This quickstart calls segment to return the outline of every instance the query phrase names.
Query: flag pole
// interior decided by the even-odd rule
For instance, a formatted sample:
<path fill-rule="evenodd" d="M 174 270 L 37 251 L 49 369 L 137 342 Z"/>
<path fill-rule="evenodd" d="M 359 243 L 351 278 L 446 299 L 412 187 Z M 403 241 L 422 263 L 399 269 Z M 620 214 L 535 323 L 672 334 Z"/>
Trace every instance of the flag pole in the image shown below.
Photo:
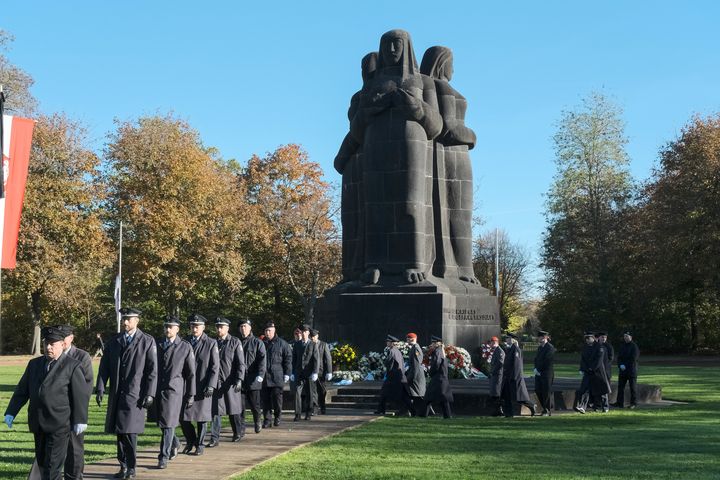
<path fill-rule="evenodd" d="M 3 158 L 4 152 L 4 106 L 5 98 L 2 84 L 0 84 L 0 177 L 0 198 L 4 198 L 4 162 Z M 3 353 L 2 321 L 2 270 L 0 267 L 0 355 L 4 354 Z M 0 262 L 2 258 L 2 238 L 0 238 Z M 4 218 L 0 220 L 4 221 Z"/>
<path fill-rule="evenodd" d="M 496 233 L 495 256 L 495 281 L 496 297 L 500 297 L 500 290 L 499 267 L 499 230 L 496 226 Z"/>
<path fill-rule="evenodd" d="M 122 279 L 122 266 L 123 230 L 123 224 L 120 220 L 119 239 L 119 252 L 118 275 L 116 281 L 116 289 L 115 308 L 116 312 L 117 332 L 119 333 L 121 330 L 121 317 L 120 310 L 122 294 L 122 289 L 121 285 Z"/>

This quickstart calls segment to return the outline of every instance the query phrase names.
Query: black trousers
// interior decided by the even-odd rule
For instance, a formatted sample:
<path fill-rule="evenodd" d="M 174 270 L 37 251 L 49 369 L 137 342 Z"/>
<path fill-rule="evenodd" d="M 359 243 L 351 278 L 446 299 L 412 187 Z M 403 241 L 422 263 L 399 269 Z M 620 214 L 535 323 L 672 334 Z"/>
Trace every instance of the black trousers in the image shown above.
<path fill-rule="evenodd" d="M 441 406 L 444 418 L 450 418 L 452 414 L 451 415 L 451 410 L 449 401 L 446 400 L 442 402 L 438 402 Z M 425 414 L 425 416 L 428 416 L 430 408 L 432 408 L 432 402 L 427 402 Z"/>
<path fill-rule="evenodd" d="M 397 413 L 403 414 L 409 411 L 414 414 L 415 412 L 413 404 L 407 388 L 403 383 L 403 386 L 400 397 L 400 401 L 402 405 Z M 381 393 L 378 407 L 378 411 L 385 413 L 386 411 L 387 396 Z M 430 405 L 429 401 L 426 405 Z"/>
<path fill-rule="evenodd" d="M 35 458 L 38 466 L 37 470 L 31 469 L 30 475 L 33 476 L 34 472 L 39 473 L 39 479 L 62 480 L 63 476 L 63 467 L 68 449 L 69 437 L 71 434 L 69 427 L 55 432 L 42 432 L 34 433 L 35 447 Z"/>
<path fill-rule="evenodd" d="M 515 409 L 514 411 L 515 404 L 524 405 L 529 408 L 534 408 L 533 402 L 527 401 L 517 401 L 517 392 L 515 388 L 506 388 L 508 387 L 502 389 L 503 412 L 506 417 L 514 416 Z"/>
<path fill-rule="evenodd" d="M 316 395 L 315 382 L 308 378 L 296 379 L 295 402 L 295 414 L 299 415 L 304 412 L 308 413 L 311 412 L 316 402 Z"/>
<path fill-rule="evenodd" d="M 545 382 L 543 381 L 543 377 L 535 375 L 535 392 L 538 398 L 538 401 L 543 412 L 549 412 L 554 409 L 554 403 L 552 387 L 552 378 L 550 381 L 550 385 L 546 388 Z"/>
<path fill-rule="evenodd" d="M 411 397 L 412 411 L 414 415 L 423 416 L 427 416 L 427 408 L 425 404 L 424 397 L 416 396 Z"/>
<path fill-rule="evenodd" d="M 77 435 L 71 431 L 68 446 L 67 454 L 64 466 L 64 476 L 65 480 L 80 480 L 83 478 L 84 460 L 84 433 Z"/>
<path fill-rule="evenodd" d="M 117 458 L 122 469 L 133 470 L 136 468 L 137 452 L 137 434 L 133 433 L 129 433 L 127 434 L 117 434 Z"/>
<path fill-rule="evenodd" d="M 619 377 L 618 385 L 617 402 L 620 406 L 624 406 L 624 399 L 625 387 L 629 382 L 630 398 L 630 405 L 636 405 L 637 401 L 637 376 L 627 376 L 621 373 Z"/>
<path fill-rule="evenodd" d="M 188 421 L 181 421 L 181 429 L 186 440 L 186 445 L 197 447 L 204 444 L 205 438 L 207 431 L 207 422 L 197 422 L 197 432 L 192 422 Z"/>
<path fill-rule="evenodd" d="M 325 385 L 325 381 L 319 378 L 315 383 L 316 393 L 316 400 L 315 405 L 319 407 L 322 413 L 326 408 L 326 399 L 327 389 Z"/>
<path fill-rule="evenodd" d="M 169 427 L 165 428 L 161 428 L 162 436 L 160 452 L 157 459 L 167 461 L 170 457 L 172 449 L 175 448 L 179 448 L 180 444 L 179 440 L 175 434 L 175 427 Z"/>
<path fill-rule="evenodd" d="M 211 425 L 211 439 L 217 441 L 219 440 L 219 438 L 222 426 L 222 415 L 214 415 Z M 233 436 L 238 436 L 242 430 L 241 420 L 239 414 L 232 414 L 228 415 L 233 434 Z"/>
<path fill-rule="evenodd" d="M 270 413 L 272 412 L 275 419 L 279 419 L 281 415 L 283 403 L 283 387 L 275 387 L 263 386 L 261 391 L 263 408 L 263 416 L 266 420 L 270 418 Z"/>
<path fill-rule="evenodd" d="M 260 390 L 247 390 L 243 392 L 245 400 L 245 405 L 251 410 L 253 418 L 253 422 L 256 424 L 260 422 L 262 411 L 262 406 Z M 245 410 L 244 408 L 241 414 L 240 413 L 242 427 L 244 428 L 245 422 Z"/>

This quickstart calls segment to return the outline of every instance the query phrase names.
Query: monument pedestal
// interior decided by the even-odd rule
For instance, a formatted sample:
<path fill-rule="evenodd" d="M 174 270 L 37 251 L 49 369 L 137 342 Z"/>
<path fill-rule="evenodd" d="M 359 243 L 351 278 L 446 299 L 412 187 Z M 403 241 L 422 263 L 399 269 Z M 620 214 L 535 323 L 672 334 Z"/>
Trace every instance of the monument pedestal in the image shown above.
<path fill-rule="evenodd" d="M 476 365 L 479 358 L 480 345 L 499 333 L 499 310 L 497 298 L 490 295 L 487 289 L 474 284 L 453 280 L 431 278 L 423 282 L 411 285 L 363 285 L 359 283 L 344 284 L 328 291 L 319 299 L 315 312 L 315 324 L 324 339 L 350 343 L 358 347 L 361 353 L 372 351 L 382 351 L 385 345 L 385 335 L 390 334 L 403 340 L 408 332 L 417 333 L 419 345 L 428 345 L 431 335 L 440 335 L 446 345 L 455 345 L 467 349 L 471 354 Z"/>

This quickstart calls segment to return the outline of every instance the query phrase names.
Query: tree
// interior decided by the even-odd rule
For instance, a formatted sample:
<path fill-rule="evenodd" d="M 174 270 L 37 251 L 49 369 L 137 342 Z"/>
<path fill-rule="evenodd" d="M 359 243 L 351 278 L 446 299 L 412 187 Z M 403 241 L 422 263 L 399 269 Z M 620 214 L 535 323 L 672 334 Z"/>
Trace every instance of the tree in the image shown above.
<path fill-rule="evenodd" d="M 140 118 L 136 121 L 119 123 L 106 149 L 109 225 L 115 239 L 119 222 L 123 221 L 126 229 L 123 256 L 123 291 L 129 301 L 144 303 L 156 314 L 178 314 L 181 309 L 220 312 L 229 305 L 242 288 L 246 268 L 241 249 L 247 237 L 247 228 L 244 222 L 248 212 L 243 208 L 243 195 L 238 189 L 231 163 L 220 161 L 214 149 L 203 147 L 197 132 L 185 122 L 171 115 Z"/>
<path fill-rule="evenodd" d="M 298 145 L 291 144 L 280 147 L 264 157 L 252 156 L 241 178 L 249 202 L 258 213 L 257 217 L 262 221 L 253 231 L 257 244 L 265 247 L 265 273 L 290 286 L 302 305 L 306 323 L 313 324 L 315 306 L 317 299 L 325 289 L 335 284 L 340 279 L 340 244 L 336 225 L 333 219 L 336 211 L 329 197 L 330 186 L 322 180 L 322 172 L 319 165 L 309 160 L 306 152 Z"/>
<path fill-rule="evenodd" d="M 482 285 L 495 286 L 497 278 L 495 266 L 496 252 L 499 252 L 498 259 L 499 283 L 500 291 L 499 298 L 501 325 L 502 330 L 507 329 L 511 318 L 519 314 L 523 309 L 523 303 L 526 297 L 529 285 L 527 275 L 530 264 L 529 254 L 525 248 L 511 241 L 507 232 L 502 230 L 498 232 L 496 251 L 496 235 L 495 231 L 488 231 L 475 241 L 474 270 Z"/>
<path fill-rule="evenodd" d="M 8 290 L 25 298 L 34 329 L 32 354 L 40 354 L 40 327 L 45 322 L 46 312 L 67 322 L 74 316 L 98 309 L 95 294 L 101 280 L 103 269 L 110 261 L 109 245 L 101 220 L 99 205 L 103 197 L 103 189 L 98 180 L 99 158 L 87 148 L 85 132 L 79 124 L 60 114 L 50 116 L 41 116 L 35 126 L 17 251 L 17 269 L 8 272 Z"/>
<path fill-rule="evenodd" d="M 576 338 L 583 328 L 593 327 L 612 328 L 617 320 L 621 309 L 617 292 L 617 265 L 620 260 L 618 252 L 623 213 L 629 204 L 633 190 L 633 184 L 627 168 L 629 161 L 624 148 L 626 142 L 621 109 L 602 94 L 592 93 L 577 110 L 563 112 L 554 138 L 557 172 L 547 197 L 546 216 L 548 225 L 544 238 L 542 261 L 546 274 L 546 293 L 540 316 L 542 325 L 554 330 L 556 340 Z"/>
<path fill-rule="evenodd" d="M 9 50 L 9 46 L 14 39 L 7 31 L 0 30 L 0 85 L 2 85 L 4 90 L 6 101 L 5 107 L 8 113 L 29 116 L 35 111 L 37 103 L 30 90 L 34 82 L 31 76 L 21 69 L 11 63 L 4 53 Z"/>

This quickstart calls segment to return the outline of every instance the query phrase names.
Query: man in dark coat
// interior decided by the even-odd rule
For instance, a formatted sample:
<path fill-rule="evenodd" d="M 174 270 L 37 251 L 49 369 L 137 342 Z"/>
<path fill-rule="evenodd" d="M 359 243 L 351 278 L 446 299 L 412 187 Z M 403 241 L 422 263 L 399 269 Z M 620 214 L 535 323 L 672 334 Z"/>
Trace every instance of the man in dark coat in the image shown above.
<path fill-rule="evenodd" d="M 440 403 L 443 413 L 443 417 L 447 419 L 451 418 L 451 414 L 450 403 L 454 400 L 449 381 L 448 372 L 448 365 L 445 353 L 445 348 L 441 338 L 433 335 L 431 339 L 429 366 L 430 380 L 424 399 L 427 406 L 426 416 L 428 413 L 433 403 Z"/>
<path fill-rule="evenodd" d="M 385 364 L 386 370 L 385 378 L 381 388 L 379 405 L 374 414 L 383 415 L 386 413 L 386 403 L 389 400 L 401 406 L 396 415 L 399 416 L 406 416 L 412 409 L 412 404 L 408 389 L 408 381 L 405 375 L 404 368 L 404 359 L 396 344 L 400 340 L 392 335 L 387 335 L 386 340 Z"/>
<path fill-rule="evenodd" d="M 114 336 L 107 344 L 99 366 L 96 388 L 96 400 L 99 406 L 104 396 L 106 385 L 109 381 L 110 391 L 104 432 L 117 434 L 117 457 L 121 468 L 114 478 L 135 478 L 135 472 L 137 453 L 137 435 L 144 432 L 146 411 L 153 403 L 157 388 L 157 350 L 154 338 L 138 329 L 141 311 L 134 308 L 121 308 L 121 314 L 124 331 Z"/>
<path fill-rule="evenodd" d="M 330 349 L 327 343 L 319 339 L 319 330 L 315 329 L 311 329 L 310 334 L 311 341 L 317 345 L 318 351 L 319 366 L 318 373 L 318 378 L 315 383 L 316 393 L 316 401 L 314 406 L 319 408 L 321 414 L 326 414 L 326 399 L 327 389 L 324 382 L 332 380 L 332 358 Z"/>
<path fill-rule="evenodd" d="M 212 421 L 212 415 L 213 395 L 218 384 L 219 366 L 219 352 L 217 342 L 209 337 L 204 333 L 206 318 L 199 314 L 193 313 L 188 317 L 191 333 L 186 339 L 192 347 L 196 363 L 195 378 L 195 395 L 193 404 L 183 410 L 181 428 L 186 440 L 186 446 L 183 451 L 184 454 L 204 455 L 204 443 L 207 432 L 207 423 Z M 197 430 L 192 423 L 197 421 Z"/>
<path fill-rule="evenodd" d="M 56 327 L 44 327 L 41 332 L 45 345 L 45 356 L 30 360 L 16 388 L 5 412 L 4 421 L 9 428 L 22 407 L 29 401 L 28 414 L 28 429 L 33 433 L 35 442 L 35 458 L 42 479 L 61 480 L 63 467 L 65 461 L 71 434 L 80 435 L 87 429 L 89 395 L 81 362 L 65 353 L 64 346 L 65 332 Z"/>
<path fill-rule="evenodd" d="M 506 333 L 506 344 L 507 348 L 503 368 L 503 380 L 502 395 L 504 402 L 504 413 L 505 417 L 514 417 L 515 404 L 525 405 L 530 411 L 532 416 L 536 414 L 535 406 L 531 401 L 526 386 L 524 378 L 524 369 L 522 353 L 517 341 L 517 337 L 512 333 Z"/>
<path fill-rule="evenodd" d="M 231 321 L 226 318 L 220 317 L 216 318 L 217 342 L 219 352 L 219 373 L 218 386 L 213 397 L 211 439 L 208 447 L 214 447 L 218 445 L 222 422 L 222 416 L 228 415 L 233 433 L 232 442 L 240 441 L 242 428 L 240 417 L 243 411 L 242 392 L 242 384 L 246 372 L 245 357 L 240 339 L 229 334 Z"/>
<path fill-rule="evenodd" d="M 585 344 L 581 352 L 580 374 L 583 376 L 580 388 L 576 393 L 575 405 L 574 409 L 580 413 L 584 414 L 591 398 L 596 406 L 600 405 L 604 414 L 610 409 L 607 403 L 607 396 L 611 390 L 609 382 L 604 368 L 606 355 L 605 347 L 595 342 L 595 335 L 591 332 L 586 332 L 585 337 Z"/>
<path fill-rule="evenodd" d="M 265 336 L 263 341 L 265 346 L 267 367 L 261 392 L 263 407 L 263 428 L 280 425 L 283 402 L 283 388 L 285 383 L 289 382 L 292 371 L 292 351 L 290 345 L 276 334 L 276 328 L 274 322 L 268 322 L 265 327 Z"/>
<path fill-rule="evenodd" d="M 153 406 L 149 411 L 149 420 L 156 421 L 162 432 L 162 437 L 158 461 L 158 468 L 163 469 L 167 467 L 167 461 L 176 458 L 179 447 L 179 441 L 175 433 L 175 429 L 180 423 L 181 414 L 185 408 L 192 407 L 196 390 L 195 376 L 196 362 L 192 346 L 186 341 L 178 337 L 180 322 L 178 318 L 169 315 L 164 323 L 165 336 L 157 339 L 158 365 L 158 379 L 157 392 Z"/>
<path fill-rule="evenodd" d="M 260 433 L 262 426 L 261 418 L 262 410 L 261 395 L 260 393 L 266 373 L 267 366 L 265 345 L 262 341 L 253 335 L 251 321 L 247 318 L 240 321 L 239 325 L 241 336 L 242 346 L 245 356 L 246 371 L 245 380 L 242 385 L 242 389 L 246 402 L 252 413 L 255 433 Z M 241 415 L 241 437 L 245 432 L 245 412 L 243 408 Z"/>
<path fill-rule="evenodd" d="M 313 406 L 315 401 L 315 383 L 319 376 L 319 355 L 317 347 L 309 338 L 310 330 L 310 326 L 304 325 L 300 327 L 302 338 L 294 343 L 293 348 L 293 355 L 291 381 L 295 381 L 295 414 L 294 421 L 300 420 L 302 411 L 306 413 L 305 420 L 310 420 L 312 415 Z"/>
<path fill-rule="evenodd" d="M 542 330 L 538 332 L 538 347 L 534 362 L 535 387 L 535 391 L 542 410 L 542 416 L 550 416 L 553 408 L 553 394 L 552 387 L 554 380 L 554 357 L 556 349 L 550 342 L 550 337 L 548 332 Z"/>
<path fill-rule="evenodd" d="M 627 331 L 623 334 L 623 343 L 620 348 L 617 359 L 619 374 L 617 402 L 613 405 L 619 408 L 624 408 L 624 395 L 625 387 L 629 382 L 630 396 L 630 408 L 633 409 L 637 406 L 637 390 L 638 361 L 640 353 L 637 345 L 633 340 L 631 332 Z"/>
<path fill-rule="evenodd" d="M 595 334 L 597 343 L 605 348 L 605 353 L 604 366 L 605 372 L 609 382 L 611 381 L 612 373 L 612 365 L 614 358 L 614 349 L 611 344 L 607 340 L 607 332 L 602 331 Z"/>
<path fill-rule="evenodd" d="M 408 369 L 405 373 L 408 383 L 408 391 L 411 398 L 412 406 L 411 412 L 414 414 L 424 415 L 426 409 L 424 403 L 424 396 L 426 392 L 426 383 L 425 372 L 422 365 L 424 355 L 422 349 L 417 343 L 417 335 L 411 332 L 406 335 L 406 340 L 410 347 L 408 362 Z"/>
<path fill-rule="evenodd" d="M 494 336 L 491 339 L 491 344 L 493 348 L 490 365 L 489 388 L 489 395 L 494 407 L 494 411 L 493 416 L 501 416 L 504 414 L 502 406 L 503 369 L 505 358 L 505 350 L 500 346 L 498 337 Z"/>

